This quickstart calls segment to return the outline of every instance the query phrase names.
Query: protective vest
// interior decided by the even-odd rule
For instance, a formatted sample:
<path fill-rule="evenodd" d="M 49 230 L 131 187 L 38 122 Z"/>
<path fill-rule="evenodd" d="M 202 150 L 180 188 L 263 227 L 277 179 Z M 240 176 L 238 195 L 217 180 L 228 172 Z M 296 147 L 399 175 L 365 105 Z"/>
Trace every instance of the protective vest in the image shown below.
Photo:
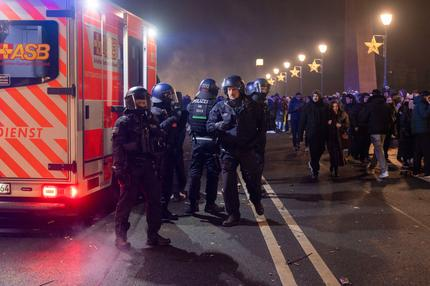
<path fill-rule="evenodd" d="M 216 99 L 204 99 L 198 98 L 190 103 L 189 108 L 189 116 L 188 121 L 190 125 L 192 135 L 200 137 L 209 137 L 208 133 L 206 129 L 206 123 L 209 117 L 209 113 L 213 107 L 216 103 Z"/>

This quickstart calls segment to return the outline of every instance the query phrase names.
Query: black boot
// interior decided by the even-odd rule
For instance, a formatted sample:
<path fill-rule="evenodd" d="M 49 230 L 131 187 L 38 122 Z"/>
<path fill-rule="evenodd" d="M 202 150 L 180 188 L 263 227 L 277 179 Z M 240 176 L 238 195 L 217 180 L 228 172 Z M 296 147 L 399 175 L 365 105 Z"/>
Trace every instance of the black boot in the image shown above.
<path fill-rule="evenodd" d="M 254 206 L 257 214 L 259 215 L 263 215 L 264 213 L 264 208 L 261 202 L 257 202 L 259 203 L 255 203 Z"/>
<path fill-rule="evenodd" d="M 240 220 L 240 215 L 229 215 L 227 219 L 222 223 L 223 226 L 228 227 L 234 226 L 239 224 Z"/>
<path fill-rule="evenodd" d="M 146 244 L 150 246 L 165 246 L 170 245 L 171 241 L 170 239 L 162 237 L 162 236 L 157 233 L 157 234 L 149 236 L 147 239 L 147 240 Z"/>
<path fill-rule="evenodd" d="M 218 206 L 218 205 L 214 203 L 209 203 L 211 204 L 206 204 L 205 207 L 204 211 L 207 213 L 219 213 L 224 211 L 224 207 Z"/>
<path fill-rule="evenodd" d="M 122 251 L 126 251 L 130 249 L 131 245 L 128 241 L 127 243 L 127 238 L 123 236 L 117 236 L 115 240 L 115 245 L 118 249 Z"/>

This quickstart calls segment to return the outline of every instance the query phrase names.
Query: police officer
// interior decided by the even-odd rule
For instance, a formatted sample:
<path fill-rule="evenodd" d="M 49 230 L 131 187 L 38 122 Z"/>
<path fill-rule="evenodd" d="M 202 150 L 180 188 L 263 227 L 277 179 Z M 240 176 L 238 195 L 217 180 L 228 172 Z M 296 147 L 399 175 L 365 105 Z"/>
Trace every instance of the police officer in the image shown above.
<path fill-rule="evenodd" d="M 115 243 L 116 247 L 122 250 L 130 248 L 130 244 L 127 240 L 127 231 L 131 225 L 128 221 L 130 213 L 139 193 L 143 191 L 145 202 L 148 229 L 147 230 L 147 245 L 170 245 L 170 240 L 162 237 L 158 234 L 161 224 L 161 209 L 160 205 L 161 185 L 159 170 L 161 158 L 165 150 L 165 135 L 150 111 L 151 102 L 149 93 L 142 87 L 138 86 L 130 89 L 125 96 L 125 112 L 116 122 L 113 131 L 112 139 L 113 143 L 113 169 L 120 186 L 120 195 L 115 214 L 115 228 L 116 238 Z"/>
<path fill-rule="evenodd" d="M 270 91 L 271 86 L 267 80 L 262 78 L 257 78 L 247 89 L 247 95 L 251 97 L 259 106 L 264 112 L 263 113 L 264 117 L 263 122 L 266 122 L 267 118 L 270 116 L 268 107 L 267 102 L 267 96 Z M 259 177 L 262 178 L 264 168 L 265 158 L 266 134 L 266 125 L 264 125 L 264 133 L 263 131 L 264 136 L 261 136 L 260 141 L 258 143 L 256 151 L 258 159 L 260 175 Z M 263 196 L 267 196 L 266 195 L 265 189 L 260 186 L 261 191 Z"/>
<path fill-rule="evenodd" d="M 207 127 L 208 132 L 216 134 L 219 138 L 221 145 L 221 163 L 223 183 L 224 197 L 228 217 L 223 223 L 224 226 L 230 226 L 237 225 L 240 220 L 240 213 L 239 209 L 240 205 L 237 184 L 237 168 L 240 164 L 241 171 L 250 195 L 251 201 L 254 205 L 256 212 L 260 215 L 264 213 L 264 209 L 261 203 L 260 180 L 260 174 L 257 153 L 258 144 L 264 134 L 263 110 L 253 101 L 245 96 L 245 85 L 240 76 L 235 75 L 225 78 L 222 85 L 224 92 L 228 97 L 226 101 L 217 103 L 210 112 Z"/>
<path fill-rule="evenodd" d="M 220 168 L 219 157 L 219 148 L 216 142 L 216 138 L 207 132 L 206 125 L 210 111 L 216 103 L 216 99 L 219 89 L 214 79 L 205 79 L 200 83 L 199 90 L 194 101 L 192 101 L 188 107 L 189 114 L 188 121 L 191 130 L 192 142 L 192 156 L 190 168 L 190 175 L 189 198 L 190 204 L 185 213 L 192 214 L 199 211 L 198 203 L 200 194 L 200 182 L 203 170 L 206 165 L 207 170 L 206 190 L 206 199 L 205 212 L 212 213 L 222 212 L 224 209 L 216 205 L 217 191 Z"/>
<path fill-rule="evenodd" d="M 161 173 L 162 177 L 162 193 L 161 197 L 162 213 L 162 220 L 178 220 L 178 216 L 170 212 L 168 208 L 173 189 L 173 184 L 174 170 L 181 142 L 180 137 L 181 132 L 179 124 L 179 121 L 181 117 L 181 109 L 179 105 L 177 96 L 175 91 L 171 85 L 166 83 L 159 83 L 152 88 L 152 112 L 156 117 L 160 123 L 160 127 L 166 132 L 166 137 L 167 149 L 163 160 Z"/>

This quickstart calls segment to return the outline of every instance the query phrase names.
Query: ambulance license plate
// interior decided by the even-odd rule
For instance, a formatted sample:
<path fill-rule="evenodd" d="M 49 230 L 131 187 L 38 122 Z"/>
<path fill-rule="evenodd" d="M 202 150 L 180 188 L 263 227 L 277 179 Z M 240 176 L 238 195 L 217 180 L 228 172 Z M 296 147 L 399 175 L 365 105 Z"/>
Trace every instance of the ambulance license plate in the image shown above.
<path fill-rule="evenodd" d="M 11 184 L 5 183 L 0 183 L 0 195 L 3 194 L 11 194 Z"/>

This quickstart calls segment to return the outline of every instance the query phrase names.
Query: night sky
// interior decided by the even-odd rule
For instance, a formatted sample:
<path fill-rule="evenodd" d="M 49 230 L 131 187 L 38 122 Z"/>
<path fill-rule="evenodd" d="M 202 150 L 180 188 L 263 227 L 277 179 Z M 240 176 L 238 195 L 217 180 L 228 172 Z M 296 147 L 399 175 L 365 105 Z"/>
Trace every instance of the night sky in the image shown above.
<path fill-rule="evenodd" d="M 257 74 L 261 76 L 277 67 L 282 68 L 282 63 L 287 60 L 297 64 L 297 55 L 301 52 L 306 53 L 309 62 L 318 57 L 317 45 L 324 41 L 329 47 L 325 60 L 325 84 L 327 92 L 342 91 L 343 87 L 344 0 L 326 0 L 322 1 L 310 0 L 293 1 L 283 0 L 146 0 L 114 0 L 118 3 L 156 25 L 158 30 L 158 67 L 161 80 L 171 83 L 177 90 L 193 95 L 199 83 L 203 78 L 212 77 L 220 83 L 225 76 L 232 74 L 240 74 L 246 82 L 255 79 L 257 75 L 255 59 L 260 57 L 265 59 L 265 67 Z M 380 28 L 378 15 L 381 9 L 387 8 L 395 14 L 390 35 L 389 57 L 392 69 L 393 87 L 398 88 L 419 89 L 430 88 L 430 29 L 425 14 L 430 6 L 430 0 L 391 0 L 375 4 L 375 34 Z M 319 74 L 309 73 L 307 68 L 303 75 L 305 94 L 319 87 Z M 288 91 L 290 95 L 299 88 L 298 79 L 291 79 Z"/>

